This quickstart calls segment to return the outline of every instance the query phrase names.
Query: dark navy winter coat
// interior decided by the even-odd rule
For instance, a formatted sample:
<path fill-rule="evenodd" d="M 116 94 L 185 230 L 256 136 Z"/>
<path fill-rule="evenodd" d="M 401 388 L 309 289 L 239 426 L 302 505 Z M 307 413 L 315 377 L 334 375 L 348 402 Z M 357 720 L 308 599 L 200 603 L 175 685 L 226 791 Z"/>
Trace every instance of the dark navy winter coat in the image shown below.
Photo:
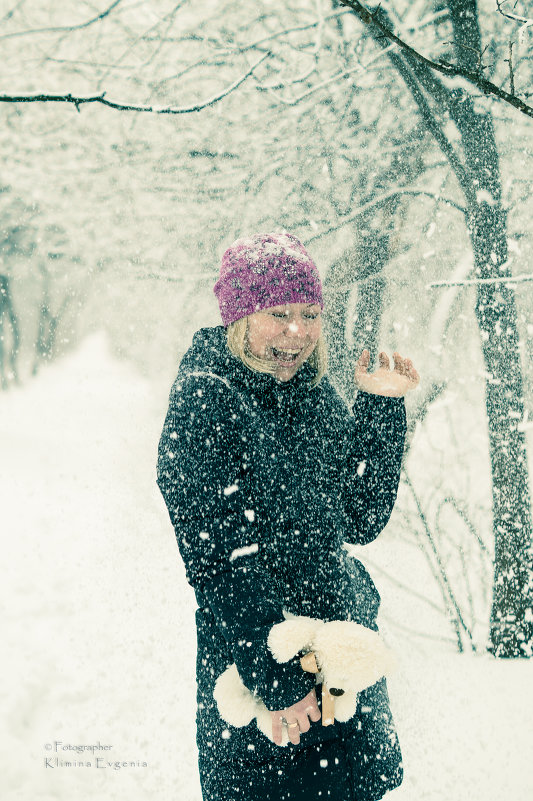
<path fill-rule="evenodd" d="M 214 682 L 230 663 L 235 662 L 244 684 L 272 710 L 284 709 L 304 697 L 314 685 L 314 677 L 302 671 L 298 658 L 282 666 L 273 659 L 266 644 L 270 627 L 284 619 L 283 610 L 326 620 L 353 620 L 376 629 L 379 594 L 364 567 L 347 553 L 342 544 L 371 542 L 387 523 L 396 497 L 405 433 L 404 400 L 359 393 L 351 414 L 326 377 L 312 387 L 313 370 L 305 364 L 289 382 L 279 382 L 272 376 L 252 371 L 228 351 L 224 327 L 200 329 L 182 362 L 170 395 L 170 403 L 159 446 L 158 483 L 167 505 L 190 584 L 194 587 L 198 603 L 196 618 L 198 633 L 197 679 L 198 683 L 197 739 L 204 797 L 219 797 L 212 789 L 225 765 L 245 771 L 261 764 L 282 765 L 301 749 L 330 740 L 340 740 L 350 761 L 353 798 L 377 799 L 401 782 L 401 758 L 383 679 L 361 694 L 357 715 L 349 722 L 327 727 L 315 722 L 297 746 L 278 747 L 266 739 L 253 723 L 237 730 L 220 719 L 213 697 Z"/>

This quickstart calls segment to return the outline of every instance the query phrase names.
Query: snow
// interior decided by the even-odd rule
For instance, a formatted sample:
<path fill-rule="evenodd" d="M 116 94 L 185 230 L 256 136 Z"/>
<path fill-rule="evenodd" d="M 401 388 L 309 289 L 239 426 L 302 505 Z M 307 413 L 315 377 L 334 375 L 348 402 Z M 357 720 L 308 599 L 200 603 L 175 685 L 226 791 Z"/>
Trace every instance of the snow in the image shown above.
<path fill-rule="evenodd" d="M 251 544 L 240 548 L 234 549 L 230 557 L 230 561 L 234 561 L 236 559 L 256 553 L 258 553 L 259 547 L 258 543 L 253 543 Z"/>
<path fill-rule="evenodd" d="M 6 757 L 3 779 L 3 799 L 24 801 L 175 798 L 175 789 L 186 773 L 187 798 L 200 798 L 194 765 L 194 595 L 186 583 L 175 540 L 155 479 L 155 453 L 169 387 L 156 399 L 148 383 L 110 356 L 106 342 L 100 335 L 87 339 L 77 353 L 53 365 L 24 388 L 1 394 L 0 496 L 5 544 L 9 553 L 9 571 L 3 583 L 4 630 L 3 689 L 3 746 Z M 43 767 L 46 756 L 64 761 L 81 758 L 73 751 L 55 750 L 55 740 L 69 745 L 112 745 L 98 755 L 121 760 L 147 762 L 147 766 L 117 769 Z"/>
<path fill-rule="evenodd" d="M 476 192 L 476 201 L 479 205 L 484 202 L 491 206 L 496 205 L 496 201 L 489 191 L 482 189 L 478 189 Z"/>
<path fill-rule="evenodd" d="M 2 587 L 4 612 L 3 655 L 3 798 L 7 801 L 153 801 L 200 801 L 194 742 L 195 668 L 194 596 L 186 581 L 167 513 L 155 483 L 155 454 L 168 396 L 167 383 L 152 384 L 112 355 L 105 336 L 97 334 L 85 339 L 77 351 L 51 365 L 23 387 L 0 394 L 0 501 L 8 569 Z M 400 590 L 394 578 L 430 597 L 423 557 L 389 528 L 374 545 L 359 549 L 382 593 L 381 631 L 398 656 L 398 669 L 388 684 L 405 758 L 406 782 L 390 796 L 398 801 L 502 801 L 529 801 L 533 794 L 531 723 L 533 666 L 530 661 L 495 661 L 486 655 L 456 654 L 443 619 L 428 602 Z M 60 762 L 89 761 L 92 767 L 45 767 L 46 758 Z M 94 768 L 97 756 L 112 766 Z M 94 751 L 73 750 L 82 745 L 96 747 Z"/>

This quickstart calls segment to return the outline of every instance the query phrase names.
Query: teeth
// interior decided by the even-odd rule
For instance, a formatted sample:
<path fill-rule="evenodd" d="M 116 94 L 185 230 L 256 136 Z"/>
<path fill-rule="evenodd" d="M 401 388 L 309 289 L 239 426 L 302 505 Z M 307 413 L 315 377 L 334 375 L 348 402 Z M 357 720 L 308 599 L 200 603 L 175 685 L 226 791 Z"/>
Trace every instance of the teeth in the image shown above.
<path fill-rule="evenodd" d="M 283 349 L 272 347 L 273 356 L 279 360 L 289 362 L 291 363 L 296 361 L 302 349 Z"/>

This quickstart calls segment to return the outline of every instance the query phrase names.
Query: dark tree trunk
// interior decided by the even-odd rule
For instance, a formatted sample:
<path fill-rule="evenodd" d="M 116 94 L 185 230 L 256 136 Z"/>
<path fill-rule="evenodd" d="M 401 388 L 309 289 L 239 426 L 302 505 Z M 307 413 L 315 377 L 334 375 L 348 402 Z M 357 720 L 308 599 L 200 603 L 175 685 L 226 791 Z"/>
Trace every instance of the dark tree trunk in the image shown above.
<path fill-rule="evenodd" d="M 532 656 L 533 647 L 533 565 L 531 508 L 525 440 L 518 426 L 524 415 L 521 366 L 518 345 L 518 328 L 514 293 L 508 284 L 496 281 L 510 275 L 507 263 L 507 225 L 501 198 L 501 182 L 497 147 L 491 114 L 484 110 L 477 110 L 471 97 L 460 88 L 448 89 L 426 65 L 403 52 L 389 51 L 388 57 L 405 82 L 418 107 L 422 121 L 448 159 L 466 199 L 467 209 L 467 225 L 473 249 L 476 275 L 480 280 L 477 289 L 476 312 L 487 376 L 485 389 L 492 479 L 492 503 L 495 550 L 493 598 L 490 631 L 490 650 L 498 657 Z M 473 71 L 482 69 L 482 51 L 477 0 L 448 0 L 456 62 Z M 380 29 L 358 9 L 353 9 L 367 25 L 377 44 L 383 48 L 389 44 Z M 445 125 L 452 119 L 460 135 L 461 150 L 457 150 L 445 133 Z M 388 28 L 393 29 L 386 13 L 381 8 L 374 13 Z M 430 106 L 424 91 L 434 100 Z"/>
<path fill-rule="evenodd" d="M 496 278 L 509 277 L 506 216 L 501 201 L 501 183 L 498 154 L 491 113 L 476 111 L 471 98 L 464 98 L 454 111 L 454 120 L 461 134 L 464 160 L 472 188 L 468 206 L 468 227 L 474 254 L 476 278 L 490 280 L 477 286 L 476 311 L 487 375 L 485 390 L 492 480 L 493 526 L 495 545 L 494 581 L 490 636 L 492 653 L 502 657 L 531 656 L 533 633 L 533 578 L 531 544 L 532 527 L 525 437 L 518 426 L 524 415 L 523 393 L 517 318 L 514 292 L 508 284 L 494 282 Z M 476 0 L 450 0 L 449 5 L 454 33 L 456 59 L 471 70 L 477 67 L 482 51 Z"/>

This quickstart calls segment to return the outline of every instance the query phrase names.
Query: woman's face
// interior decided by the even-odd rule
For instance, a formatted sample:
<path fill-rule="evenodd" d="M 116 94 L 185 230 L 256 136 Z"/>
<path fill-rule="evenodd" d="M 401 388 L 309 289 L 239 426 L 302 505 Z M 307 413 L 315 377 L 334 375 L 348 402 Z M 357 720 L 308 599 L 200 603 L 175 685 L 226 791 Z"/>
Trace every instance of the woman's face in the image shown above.
<path fill-rule="evenodd" d="M 321 332 L 321 308 L 319 304 L 294 303 L 272 307 L 248 316 L 247 342 L 249 351 L 256 357 L 266 360 L 274 365 L 276 379 L 284 382 L 290 380 L 314 350 Z"/>

